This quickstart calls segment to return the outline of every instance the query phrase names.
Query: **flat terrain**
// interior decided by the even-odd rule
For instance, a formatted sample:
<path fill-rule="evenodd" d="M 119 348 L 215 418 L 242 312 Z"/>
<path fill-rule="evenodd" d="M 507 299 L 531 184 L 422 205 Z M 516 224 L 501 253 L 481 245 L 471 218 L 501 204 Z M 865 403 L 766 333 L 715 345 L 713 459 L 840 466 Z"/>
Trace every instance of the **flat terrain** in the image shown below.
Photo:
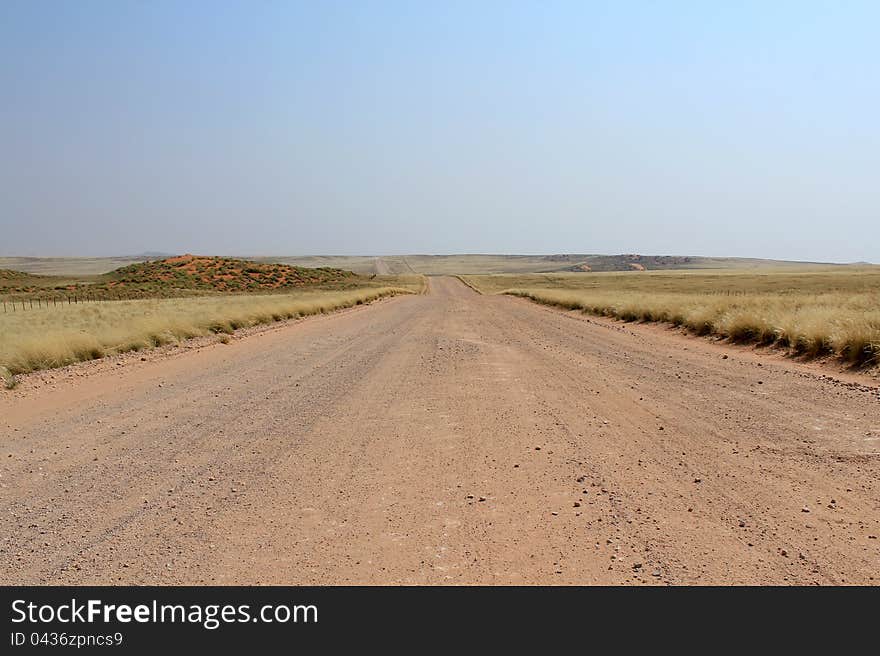
<path fill-rule="evenodd" d="M 880 571 L 880 398 L 876 378 L 851 376 L 684 336 L 659 326 L 623 324 L 549 308 L 507 296 L 480 296 L 452 278 L 436 278 L 428 295 L 406 296 L 284 325 L 223 345 L 110 359 L 27 377 L 16 390 L 0 394 L 0 579 L 1 583 L 500 583 L 875 583 Z"/>
<path fill-rule="evenodd" d="M 558 272 L 565 271 L 624 271 L 644 268 L 648 270 L 689 269 L 748 270 L 771 267 L 790 270 L 814 267 L 813 263 L 746 258 L 683 256 L 575 254 L 537 255 L 477 254 L 431 255 L 413 254 L 384 256 L 368 255 L 270 256 L 246 257 L 246 259 L 266 263 L 277 263 L 303 267 L 325 267 L 338 268 L 357 273 L 386 275 L 419 273 L 429 275 Z M 135 263 L 166 258 L 171 256 L 157 254 L 141 256 L 92 258 L 36 257 L 0 257 L 0 269 L 10 269 L 38 275 L 53 275 L 79 278 L 104 274 L 120 267 Z"/>
<path fill-rule="evenodd" d="M 0 257 L 0 269 L 11 269 L 37 275 L 80 276 L 92 276 L 105 273 L 124 266 L 159 258 L 144 256 L 131 256 L 128 257 Z"/>
<path fill-rule="evenodd" d="M 788 270 L 797 270 L 816 265 L 803 262 L 767 260 L 748 258 L 731 258 L 684 256 L 658 256 L 633 254 L 611 255 L 589 254 L 525 255 L 507 254 L 470 254 L 436 255 L 412 254 L 388 256 L 292 256 L 253 258 L 265 262 L 274 262 L 307 267 L 336 267 L 360 273 L 397 274 L 418 273 L 428 275 L 528 273 L 575 271 L 581 272 L 687 269 L 745 270 L 772 267 Z"/>

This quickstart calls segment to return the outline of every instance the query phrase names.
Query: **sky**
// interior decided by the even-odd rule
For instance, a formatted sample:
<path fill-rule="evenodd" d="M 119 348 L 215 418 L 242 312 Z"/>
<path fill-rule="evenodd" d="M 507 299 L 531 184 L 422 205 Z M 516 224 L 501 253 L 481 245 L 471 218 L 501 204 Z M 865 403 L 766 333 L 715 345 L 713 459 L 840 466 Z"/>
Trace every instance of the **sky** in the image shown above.
<path fill-rule="evenodd" d="M 241 255 L 459 253 L 635 253 L 762 257 L 822 261 L 880 261 L 880 3 L 872 1 L 614 2 L 455 2 L 360 2 L 4 0 L 0 4 L 0 255 L 100 256 L 158 252 Z"/>

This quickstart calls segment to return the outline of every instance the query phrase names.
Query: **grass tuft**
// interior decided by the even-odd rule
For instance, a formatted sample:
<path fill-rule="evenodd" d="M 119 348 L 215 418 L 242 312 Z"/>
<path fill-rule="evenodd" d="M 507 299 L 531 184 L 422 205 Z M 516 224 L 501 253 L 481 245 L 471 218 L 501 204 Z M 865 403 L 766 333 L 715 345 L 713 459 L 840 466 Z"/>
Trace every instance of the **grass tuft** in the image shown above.
<path fill-rule="evenodd" d="M 6 367 L 0 366 L 0 380 L 2 380 L 5 389 L 10 390 L 14 389 L 18 385 L 18 381 L 15 377 Z"/>

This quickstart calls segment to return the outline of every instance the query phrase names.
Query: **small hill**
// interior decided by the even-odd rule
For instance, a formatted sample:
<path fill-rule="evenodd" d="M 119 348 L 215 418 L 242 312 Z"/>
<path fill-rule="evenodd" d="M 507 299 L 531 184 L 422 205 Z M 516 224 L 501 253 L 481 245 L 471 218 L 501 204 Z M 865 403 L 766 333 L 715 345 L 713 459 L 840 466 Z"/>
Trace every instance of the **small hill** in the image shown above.
<path fill-rule="evenodd" d="M 103 276 L 104 281 L 97 286 L 119 290 L 129 288 L 134 290 L 159 289 L 187 291 L 245 292 L 274 291 L 299 287 L 347 282 L 358 278 L 353 272 L 332 268 L 308 268 L 283 264 L 262 263 L 222 257 L 197 256 L 188 254 L 156 261 L 142 262 L 122 267 Z"/>
<path fill-rule="evenodd" d="M 640 271 L 697 268 L 704 266 L 711 266 L 711 263 L 706 262 L 701 258 L 682 256 L 648 256 L 636 254 L 623 254 L 619 255 L 591 255 L 583 256 L 583 261 L 573 266 L 562 269 L 564 271 L 594 271 L 598 272 L 617 271 Z"/>

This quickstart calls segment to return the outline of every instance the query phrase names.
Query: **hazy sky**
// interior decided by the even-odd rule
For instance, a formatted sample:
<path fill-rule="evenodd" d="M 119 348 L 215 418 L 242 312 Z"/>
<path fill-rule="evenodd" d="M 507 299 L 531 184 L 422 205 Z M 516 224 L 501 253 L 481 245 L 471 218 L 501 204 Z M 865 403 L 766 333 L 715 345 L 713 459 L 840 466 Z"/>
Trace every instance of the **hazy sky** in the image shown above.
<path fill-rule="evenodd" d="M 750 256 L 841 261 L 880 259 L 880 2 L 621 2 L 447 2 L 259 2 L 3 0 L 0 4 L 0 255 L 103 255 L 163 251 L 214 254 L 366 254 L 478 252 L 628 252 Z"/>

